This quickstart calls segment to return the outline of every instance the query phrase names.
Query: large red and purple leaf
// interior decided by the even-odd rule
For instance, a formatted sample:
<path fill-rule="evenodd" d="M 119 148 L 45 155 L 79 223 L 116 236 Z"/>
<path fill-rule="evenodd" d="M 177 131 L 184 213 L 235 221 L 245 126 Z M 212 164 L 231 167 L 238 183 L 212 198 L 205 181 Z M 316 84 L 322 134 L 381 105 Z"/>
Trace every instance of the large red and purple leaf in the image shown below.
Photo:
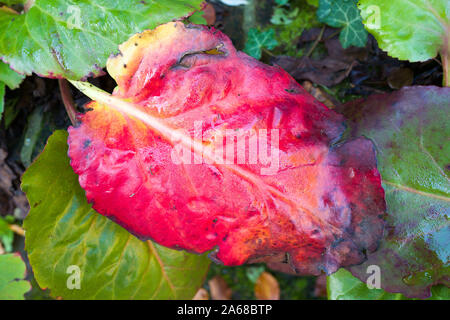
<path fill-rule="evenodd" d="M 108 71 L 119 85 L 112 94 L 152 119 L 148 124 L 118 109 L 111 103 L 92 102 L 86 107 L 93 109 L 80 117 L 81 125 L 69 129 L 69 154 L 72 165 L 89 200 L 97 211 L 115 221 L 142 239 L 152 239 L 165 246 L 200 253 L 215 249 L 212 256 L 226 265 L 238 265 L 253 261 L 286 260 L 297 273 L 318 274 L 322 271 L 332 273 L 341 267 L 364 262 L 366 252 L 374 251 L 383 232 L 384 195 L 371 141 L 359 137 L 344 144 L 336 144 L 345 129 L 343 117 L 316 101 L 281 68 L 266 65 L 234 49 L 229 39 L 216 29 L 179 23 L 170 23 L 134 36 L 120 46 L 120 53 L 107 62 Z M 218 150 L 235 144 L 228 140 L 231 132 L 238 137 L 258 138 L 259 150 L 268 150 L 279 157 L 253 162 L 249 143 L 232 155 L 231 162 L 211 156 L 211 150 Z M 180 161 L 180 153 L 173 152 L 181 142 L 186 149 L 192 141 L 194 156 Z M 270 133 L 266 140 L 261 140 L 261 133 Z M 267 149 L 261 147 L 266 141 Z"/>
<path fill-rule="evenodd" d="M 450 88 L 426 87 L 417 86 L 403 89 L 395 93 L 372 96 L 365 101 L 355 101 L 341 107 L 341 111 L 350 119 L 353 136 L 365 135 L 373 141 L 377 149 L 378 166 L 386 193 L 388 216 L 385 235 L 378 250 L 370 256 L 363 264 L 349 268 L 353 274 L 365 282 L 368 277 L 367 268 L 371 265 L 379 265 L 381 273 L 381 287 L 389 292 L 399 292 L 410 298 L 426 298 L 430 296 L 432 285 L 443 284 L 450 287 L 450 179 L 450 152 L 448 115 L 450 110 Z"/>

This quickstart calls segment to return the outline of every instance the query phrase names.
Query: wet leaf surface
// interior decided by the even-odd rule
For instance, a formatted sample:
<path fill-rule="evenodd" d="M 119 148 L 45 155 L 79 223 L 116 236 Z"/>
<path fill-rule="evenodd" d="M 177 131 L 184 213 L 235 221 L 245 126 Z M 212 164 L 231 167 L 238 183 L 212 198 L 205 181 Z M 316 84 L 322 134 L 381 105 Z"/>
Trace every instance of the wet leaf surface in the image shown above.
<path fill-rule="evenodd" d="M 328 298 L 331 300 L 409 300 L 405 296 L 400 293 L 389 293 L 382 289 L 373 288 L 369 289 L 367 284 L 356 278 L 348 271 L 344 269 L 340 269 L 340 270 L 327 278 L 327 286 Z M 430 300 L 450 300 L 450 288 L 443 285 L 432 286 Z"/>
<path fill-rule="evenodd" d="M 390 292 L 400 292 L 408 297 L 425 298 L 429 296 L 431 285 L 442 284 L 450 285 L 450 221 L 450 185 L 449 181 L 450 145 L 448 138 L 450 134 L 450 127 L 447 120 L 450 107 L 450 88 L 445 88 L 416 86 L 406 88 L 394 93 L 383 95 L 375 95 L 364 101 L 356 101 L 343 106 L 341 110 L 351 121 L 351 134 L 355 136 L 364 135 L 372 140 L 377 150 L 378 167 L 382 176 L 388 210 L 387 226 L 384 238 L 377 252 L 369 255 L 369 259 L 361 265 L 350 268 L 351 272 L 365 282 L 368 276 L 366 270 L 369 265 L 378 265 L 381 269 L 381 287 Z"/>
<path fill-rule="evenodd" d="M 76 176 L 71 169 L 67 155 L 67 132 L 57 130 L 50 138 L 44 151 L 23 176 L 22 188 L 26 193 L 32 208 L 24 223 L 26 231 L 26 249 L 37 281 L 42 289 L 49 288 L 53 297 L 61 297 L 70 299 L 191 299 L 204 280 L 210 261 L 205 257 L 165 248 L 149 241 L 145 242 L 140 241 L 116 224 L 96 213 L 87 202 L 84 192 L 80 187 Z M 79 267 L 80 289 L 69 288 L 67 284 L 70 276 L 75 274 L 71 266 Z"/>
<path fill-rule="evenodd" d="M 103 101 L 87 104 L 91 111 L 79 117 L 82 123 L 78 128 L 70 128 L 69 151 L 72 166 L 95 209 L 142 239 L 153 239 L 162 245 L 200 253 L 215 249 L 210 256 L 230 266 L 259 261 L 286 261 L 297 273 L 309 274 L 332 273 L 341 266 L 363 262 L 365 251 L 374 251 L 382 232 L 385 204 L 372 146 L 368 140 L 359 138 L 340 145 L 332 146 L 344 132 L 343 118 L 315 100 L 282 69 L 268 66 L 234 49 L 228 38 L 216 30 L 200 26 L 185 26 L 181 23 L 170 23 L 134 36 L 120 47 L 122 54 L 108 61 L 108 71 L 119 84 L 111 97 L 85 84 L 79 88 Z M 267 136 L 268 150 L 280 156 L 272 161 L 238 162 L 236 154 L 227 164 L 223 156 L 217 156 L 228 133 L 256 138 L 256 129 L 279 136 L 279 142 Z M 184 161 L 178 151 L 187 148 L 188 161 Z M 240 156 L 251 152 L 247 144 Z M 198 141 L 191 150 L 192 136 Z M 176 129 L 186 130 L 173 136 Z"/>
<path fill-rule="evenodd" d="M 112 52 L 117 52 L 117 45 L 124 41 L 133 34 L 147 28 L 153 28 L 159 24 L 186 16 L 199 9 L 203 0 L 184 1 L 166 0 L 161 2 L 132 0 L 128 1 L 107 0 L 100 3 L 93 1 L 74 2 L 65 0 L 42 0 L 33 2 L 28 11 L 21 14 L 6 8 L 0 9 L 0 27 L 2 34 L 0 41 L 0 57 L 19 73 L 30 75 L 34 73 L 42 76 L 74 79 L 78 79 L 101 74 L 105 61 Z"/>
<path fill-rule="evenodd" d="M 388 0 L 360 0 L 359 5 L 365 26 L 376 38 L 381 49 L 387 51 L 390 56 L 403 60 L 416 61 L 424 61 L 435 57 L 442 48 L 448 55 L 448 42 L 450 26 L 450 4 L 448 0 L 398 0 L 394 1 Z"/>

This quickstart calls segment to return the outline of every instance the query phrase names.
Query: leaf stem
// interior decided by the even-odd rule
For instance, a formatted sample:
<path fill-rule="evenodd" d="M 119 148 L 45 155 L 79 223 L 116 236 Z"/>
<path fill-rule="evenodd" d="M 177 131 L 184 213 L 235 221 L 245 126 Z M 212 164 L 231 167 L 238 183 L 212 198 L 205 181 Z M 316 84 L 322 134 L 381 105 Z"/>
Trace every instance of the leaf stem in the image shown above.
<path fill-rule="evenodd" d="M 9 224 L 9 229 L 13 231 L 15 233 L 23 237 L 24 235 L 25 237 L 25 231 L 21 226 L 14 224 L 10 225 Z"/>
<path fill-rule="evenodd" d="M 441 53 L 442 66 L 443 68 L 443 86 L 446 87 L 450 87 L 450 74 L 449 57 L 450 53 L 445 50 Z"/>
<path fill-rule="evenodd" d="M 59 87 L 64 106 L 65 108 L 72 125 L 77 125 L 78 123 L 76 115 L 76 109 L 74 101 L 69 87 L 68 82 L 66 79 L 58 79 Z"/>
<path fill-rule="evenodd" d="M 323 36 L 326 27 L 327 26 L 323 25 L 319 35 L 306 55 L 306 57 L 309 57 L 313 52 L 318 44 L 321 40 Z"/>

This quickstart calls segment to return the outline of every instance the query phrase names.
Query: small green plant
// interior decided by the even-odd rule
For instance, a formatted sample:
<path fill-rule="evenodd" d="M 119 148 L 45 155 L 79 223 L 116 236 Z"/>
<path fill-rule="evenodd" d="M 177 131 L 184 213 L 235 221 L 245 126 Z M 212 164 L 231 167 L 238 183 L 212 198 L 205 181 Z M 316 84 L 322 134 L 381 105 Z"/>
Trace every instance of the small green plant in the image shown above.
<path fill-rule="evenodd" d="M 329 0 L 319 0 L 319 6 L 317 10 L 317 16 L 320 21 L 332 27 L 339 28 L 341 29 L 339 39 L 343 47 L 347 48 L 352 45 L 359 47 L 366 46 L 368 33 L 364 28 L 361 18 L 359 10 L 357 7 L 357 0 L 343 0 L 339 1 Z"/>

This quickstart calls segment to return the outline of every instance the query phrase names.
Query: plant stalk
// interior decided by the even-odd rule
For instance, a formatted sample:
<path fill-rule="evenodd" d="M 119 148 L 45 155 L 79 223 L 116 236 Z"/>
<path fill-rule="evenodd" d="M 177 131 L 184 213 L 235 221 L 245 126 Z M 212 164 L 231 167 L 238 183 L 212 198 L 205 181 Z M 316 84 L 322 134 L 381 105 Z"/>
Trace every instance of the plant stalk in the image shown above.
<path fill-rule="evenodd" d="M 441 53 L 442 66 L 443 68 L 443 86 L 446 87 L 450 87 L 450 68 L 449 64 L 450 56 L 449 58 L 450 53 L 445 50 Z"/>
<path fill-rule="evenodd" d="M 69 87 L 68 82 L 66 79 L 58 79 L 59 87 L 64 106 L 71 122 L 74 126 L 78 124 L 77 118 L 76 115 L 76 109 L 74 101 Z"/>

